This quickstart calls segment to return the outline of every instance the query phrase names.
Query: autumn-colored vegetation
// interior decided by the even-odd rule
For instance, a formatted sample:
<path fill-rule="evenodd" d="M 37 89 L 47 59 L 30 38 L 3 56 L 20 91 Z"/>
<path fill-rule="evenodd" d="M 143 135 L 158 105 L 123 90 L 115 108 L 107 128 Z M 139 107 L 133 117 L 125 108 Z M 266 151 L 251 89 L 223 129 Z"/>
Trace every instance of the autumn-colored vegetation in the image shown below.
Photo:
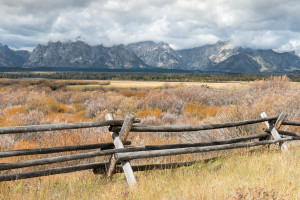
<path fill-rule="evenodd" d="M 216 123 L 258 118 L 260 113 L 264 111 L 270 115 L 277 115 L 282 111 L 289 113 L 289 120 L 299 119 L 300 95 L 298 88 L 292 87 L 290 80 L 285 76 L 280 76 L 258 81 L 250 82 L 247 87 L 236 89 L 218 89 L 203 87 L 179 85 L 175 87 L 167 85 L 163 87 L 154 89 L 148 88 L 111 88 L 99 87 L 93 90 L 76 90 L 68 89 L 67 85 L 92 85 L 109 84 L 109 82 L 98 81 L 78 81 L 34 79 L 30 80 L 22 79 L 18 80 L 0 79 L 0 126 L 17 126 L 41 124 L 64 123 L 104 120 L 105 114 L 112 113 L 116 119 L 124 119 L 127 113 L 132 113 L 142 119 L 142 124 L 161 125 L 173 124 L 178 125 L 189 124 L 193 125 L 209 123 Z M 192 142 L 226 138 L 239 135 L 247 135 L 261 132 L 262 124 L 257 124 L 238 128 L 224 129 L 195 133 L 167 134 L 131 134 L 130 138 L 136 145 L 145 144 L 170 143 L 170 136 L 177 142 Z M 42 134 L 38 133 L 33 133 L 18 135 L 2 135 L 0 139 L 4 142 L 0 143 L 0 149 L 11 149 L 16 143 L 37 138 L 36 147 L 69 145 L 76 144 L 75 140 L 68 143 L 64 140 L 59 140 L 54 143 L 45 140 L 50 138 L 49 134 L 55 138 L 65 134 L 61 131 L 55 133 L 51 132 Z M 104 127 L 96 129 L 72 130 L 73 138 L 77 135 L 81 138 L 80 143 L 94 143 L 108 137 Z M 98 136 L 90 137 L 91 132 Z M 98 138 L 95 142 L 91 138 Z M 137 141 L 136 137 L 141 139 Z"/>
<path fill-rule="evenodd" d="M 226 122 L 258 118 L 260 113 L 264 111 L 270 116 L 277 115 L 282 111 L 288 112 L 288 119 L 300 121 L 300 89 L 292 86 L 292 82 L 285 76 L 280 76 L 258 81 L 250 82 L 246 87 L 233 89 L 217 89 L 206 87 L 177 85 L 173 86 L 166 85 L 158 88 L 107 88 L 102 86 L 81 90 L 73 89 L 67 85 L 108 85 L 110 82 L 92 81 L 44 80 L 34 79 L 30 80 L 20 79 L 13 80 L 9 79 L 0 79 L 0 127 L 92 121 L 103 121 L 106 114 L 113 113 L 115 119 L 124 119 L 127 113 L 133 113 L 142 120 L 142 124 L 157 125 L 194 125 Z M 106 127 L 99 128 L 38 133 L 0 135 L 0 149 L 4 150 L 86 144 L 112 141 Z M 132 141 L 133 145 L 160 144 L 208 141 L 258 133 L 262 132 L 263 123 L 236 128 L 214 130 L 189 133 L 171 133 L 165 134 L 131 133 L 128 139 Z M 231 195 L 224 194 L 230 190 L 227 186 L 219 197 L 240 199 L 236 196 L 244 196 L 250 199 L 254 195 L 269 195 L 282 198 L 299 196 L 299 193 L 281 192 L 274 191 L 268 186 L 261 188 L 259 182 L 255 185 L 248 184 L 242 185 L 235 185 Z M 210 154 L 173 156 L 166 158 L 158 158 L 136 161 L 132 164 L 139 163 L 181 161 L 192 160 L 196 158 L 207 158 L 217 155 L 212 153 Z M 124 185 L 116 184 L 124 193 L 118 194 L 121 199 L 150 199 L 156 196 L 140 196 L 134 193 L 128 195 L 123 178 L 120 174 L 119 178 Z M 1 163 L 10 162 L 69 154 L 68 152 L 59 154 L 17 157 L 0 159 Z M 176 180 L 180 179 L 186 172 L 187 176 L 200 172 L 205 173 L 202 165 L 196 167 L 194 171 L 187 172 L 180 170 L 173 175 L 158 172 L 161 178 L 166 174 Z M 191 189 L 182 190 L 177 195 L 186 199 L 197 199 L 190 190 L 197 189 L 209 189 L 204 187 L 198 188 L 182 182 Z M 89 175 L 84 185 L 90 185 L 106 184 L 112 185 L 97 178 L 93 180 L 94 175 Z M 72 161 L 67 164 L 84 163 L 96 160 L 100 161 L 108 159 L 100 157 L 82 161 Z M 209 181 L 212 175 L 207 173 L 206 184 L 215 184 L 215 189 L 219 189 L 220 184 Z M 75 195 L 73 196 L 60 196 L 57 198 L 88 198 L 88 196 Z M 32 169 L 43 169 L 43 166 L 26 169 L 12 170 L 8 173 L 24 171 Z M 12 187 L 14 183 L 0 183 L 0 190 L 7 187 Z M 219 196 L 211 193 L 199 198 L 206 199 Z M 23 191 L 27 190 L 23 184 L 19 189 L 13 188 L 12 192 Z M 38 182 L 34 179 L 29 179 L 29 189 Z M 47 198 L 48 193 L 43 197 L 32 193 L 30 198 Z M 49 167 L 66 166 L 65 162 L 46 166 Z M 287 130 L 300 131 L 294 127 L 283 127 Z M 4 199 L 6 192 L 0 191 L 0 199 Z M 147 174 L 141 174 L 140 179 L 146 180 Z M 219 168 L 214 171 L 214 166 L 211 171 L 217 175 Z M 80 172 L 77 178 L 84 176 L 85 172 Z M 151 180 L 156 181 L 158 180 L 150 173 Z M 55 179 L 60 185 L 60 180 L 57 175 Z M 45 178 L 50 185 L 51 178 Z M 24 181 L 15 183 L 21 184 L 28 183 Z M 299 151 L 294 154 L 299 158 Z M 161 179 L 167 183 L 169 179 Z M 300 162 L 293 157 L 294 162 Z M 197 179 L 191 179 L 195 184 Z M 142 190 L 147 186 L 140 186 Z M 69 184 L 74 184 L 72 179 Z M 21 198 L 16 193 L 16 198 Z M 299 177 L 299 171 L 295 175 Z M 154 187 L 154 191 L 160 189 Z M 96 195 L 91 197 L 98 199 Z"/>

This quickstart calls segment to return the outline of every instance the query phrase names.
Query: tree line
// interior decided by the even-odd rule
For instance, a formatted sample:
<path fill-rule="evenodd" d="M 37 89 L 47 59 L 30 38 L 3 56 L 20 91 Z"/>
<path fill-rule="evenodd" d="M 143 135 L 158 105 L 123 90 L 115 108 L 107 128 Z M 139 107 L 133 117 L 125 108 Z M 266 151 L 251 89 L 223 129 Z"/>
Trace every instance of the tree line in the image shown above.
<path fill-rule="evenodd" d="M 87 80 L 124 80 L 147 81 L 163 81 L 172 82 L 170 81 L 179 82 L 205 82 L 240 81 L 250 81 L 267 79 L 271 76 L 281 75 L 283 74 L 248 74 L 226 73 L 136 73 L 122 72 L 124 73 L 116 72 L 109 72 L 99 73 L 95 72 L 91 73 L 87 72 L 56 72 L 42 73 L 34 72 L 36 73 L 28 72 L 16 72 L 10 73 L 4 72 L 0 74 L 0 78 L 7 78 L 11 79 L 22 78 L 27 78 L 31 79 L 34 78 L 57 79 Z M 300 82 L 300 74 L 294 73 L 296 74 L 287 74 L 291 81 Z"/>

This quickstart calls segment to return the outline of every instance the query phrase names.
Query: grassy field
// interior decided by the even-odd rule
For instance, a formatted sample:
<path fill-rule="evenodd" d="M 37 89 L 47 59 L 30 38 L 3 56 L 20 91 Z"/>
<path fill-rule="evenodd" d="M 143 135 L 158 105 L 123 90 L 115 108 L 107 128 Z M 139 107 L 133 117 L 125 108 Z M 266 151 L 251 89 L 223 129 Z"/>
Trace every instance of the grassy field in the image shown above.
<path fill-rule="evenodd" d="M 192 166 L 175 169 L 147 171 L 135 173 L 138 183 L 134 190 L 130 190 L 127 185 L 126 180 L 123 174 L 115 174 L 111 180 L 102 175 L 95 175 L 90 171 L 77 172 L 69 174 L 15 181 L 11 182 L 0 183 L 0 199 L 109 199 L 139 199 L 143 200 L 162 199 L 205 199 L 215 199 L 213 200 L 226 199 L 247 200 L 253 199 L 296 200 L 300 199 L 300 153 L 299 149 L 286 154 L 280 152 L 274 148 L 274 150 L 263 150 L 259 152 L 251 153 L 244 151 L 215 160 L 207 163 L 201 162 L 197 163 Z"/>
<path fill-rule="evenodd" d="M 265 112 L 270 116 L 278 115 L 284 110 L 288 115 L 288 120 L 300 121 L 300 96 L 299 83 L 292 82 L 285 76 L 250 82 L 222 82 L 212 83 L 190 82 L 150 82 L 128 81 L 106 81 L 92 80 L 88 81 L 68 80 L 24 79 L 0 79 L 0 127 L 97 121 L 103 121 L 107 113 L 112 113 L 116 119 L 124 119 L 127 113 L 132 113 L 141 120 L 141 125 L 194 125 L 220 123 L 260 118 L 260 113 Z M 133 191 L 129 190 L 123 174 L 117 174 L 110 180 L 100 175 L 96 176 L 90 171 L 0 183 L 0 199 L 300 199 L 300 168 L 299 161 L 300 153 L 299 148 L 294 150 L 287 154 L 282 154 L 274 144 L 271 150 L 263 149 L 259 152 L 251 153 L 247 150 L 229 151 L 218 153 L 178 155 L 174 156 L 132 161 L 133 165 L 200 160 L 218 155 L 224 157 L 207 163 L 201 162 L 192 166 L 177 169 L 140 172 L 135 173 L 139 184 Z M 42 133 L 0 135 L 0 151 L 102 143 L 113 141 L 107 131 L 107 127 L 102 128 L 78 129 L 70 131 L 53 131 Z M 192 143 L 219 140 L 260 133 L 265 126 L 263 123 L 233 128 L 174 134 L 154 133 L 131 133 L 128 138 L 133 146 L 184 143 Z M 6 174 L 96 162 L 107 161 L 108 157 L 99 157 L 94 159 L 86 159 L 35 167 L 2 171 L 1 174 Z M 0 158 L 0 163 L 8 163 L 78 153 L 83 151 L 65 153 L 56 153 L 49 155 L 38 155 Z M 285 130 L 300 133 L 300 127 L 284 126 Z"/>
<path fill-rule="evenodd" d="M 110 84 L 103 86 L 96 84 L 74 85 L 68 85 L 67 88 L 75 90 L 80 90 L 92 88 L 96 89 L 101 87 L 106 88 L 140 88 L 138 89 L 147 88 L 151 88 L 174 87 L 186 87 L 190 86 L 203 87 L 208 87 L 216 89 L 239 89 L 247 87 L 250 83 L 246 81 L 239 81 L 217 82 L 170 82 L 148 81 L 110 81 L 109 80 Z M 294 87 L 300 88 L 300 82 L 295 82 L 291 83 Z"/>
<path fill-rule="evenodd" d="M 208 82 L 210 83 L 204 82 L 169 82 L 147 81 L 110 81 L 110 84 L 105 86 L 101 86 L 96 84 L 78 85 L 69 85 L 68 87 L 69 89 L 80 90 L 88 88 L 95 88 L 99 87 L 110 88 L 151 88 L 172 87 L 185 87 L 189 86 L 204 87 L 209 87 L 217 89 L 236 89 L 241 88 L 247 86 L 248 82 L 239 81 L 233 82 L 235 81 L 229 82 Z"/>

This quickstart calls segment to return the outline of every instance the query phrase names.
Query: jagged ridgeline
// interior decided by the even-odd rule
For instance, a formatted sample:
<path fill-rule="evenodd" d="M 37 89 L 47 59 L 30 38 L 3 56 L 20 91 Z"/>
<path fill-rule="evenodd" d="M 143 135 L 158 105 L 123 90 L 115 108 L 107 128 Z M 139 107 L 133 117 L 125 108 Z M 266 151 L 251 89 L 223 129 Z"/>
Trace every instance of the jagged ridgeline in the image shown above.
<path fill-rule="evenodd" d="M 110 47 L 106 47 L 102 45 L 92 46 L 80 41 L 74 42 L 50 42 L 45 45 L 38 44 L 32 52 L 24 51 L 13 51 L 7 46 L 0 45 L 0 67 L 15 67 L 38 68 L 42 67 L 61 68 L 81 68 L 118 69 L 122 70 L 133 69 L 145 69 L 149 70 L 153 69 L 188 70 L 196 70 L 206 72 L 222 72 L 245 73 L 278 72 L 283 73 L 296 71 L 300 71 L 300 59 L 298 51 L 281 53 L 276 52 L 272 50 L 257 50 L 233 46 L 230 42 L 224 42 L 220 41 L 215 44 L 206 45 L 189 49 L 175 50 L 171 48 L 169 44 L 163 42 L 157 43 L 150 41 L 137 42 L 126 45 L 117 45 Z"/>

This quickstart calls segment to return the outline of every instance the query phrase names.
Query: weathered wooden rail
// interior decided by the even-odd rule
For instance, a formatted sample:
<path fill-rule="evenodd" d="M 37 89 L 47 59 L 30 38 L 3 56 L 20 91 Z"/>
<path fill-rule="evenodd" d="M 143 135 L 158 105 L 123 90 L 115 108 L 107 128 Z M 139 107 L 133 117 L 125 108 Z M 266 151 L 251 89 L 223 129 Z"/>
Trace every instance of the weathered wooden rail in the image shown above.
<path fill-rule="evenodd" d="M 250 147 L 263 145 L 278 144 L 283 152 L 288 152 L 288 147 L 283 142 L 300 139 L 300 134 L 287 131 L 280 130 L 281 125 L 300 126 L 300 122 L 284 120 L 288 114 L 282 113 L 278 116 L 267 117 L 266 113 L 262 113 L 260 119 L 247 120 L 227 123 L 202 125 L 196 126 L 156 126 L 134 125 L 142 120 L 136 118 L 132 115 L 128 115 L 125 120 L 114 120 L 112 114 L 106 115 L 106 121 L 62 124 L 42 125 L 11 127 L 4 127 L 0 128 L 0 134 L 16 134 L 32 132 L 37 132 L 54 131 L 72 129 L 100 127 L 108 127 L 109 132 L 113 140 L 113 143 L 106 143 L 45 148 L 25 149 L 0 152 L 0 158 L 19 156 L 57 153 L 62 152 L 99 149 L 101 150 L 97 151 L 79 153 L 68 155 L 9 163 L 4 163 L 0 164 L 0 171 L 3 171 L 0 177 L 0 181 L 6 181 L 59 174 L 91 169 L 96 173 L 107 173 L 108 178 L 117 172 L 124 172 L 130 187 L 133 187 L 137 182 L 134 175 L 134 171 L 138 171 L 149 170 L 158 167 L 170 168 L 174 167 L 187 166 L 195 162 L 175 163 L 135 166 L 131 166 L 130 160 L 145 158 L 174 155 L 216 151 Z M 265 122 L 267 127 L 263 133 L 224 140 L 198 143 L 159 145 L 134 146 L 130 147 L 124 146 L 132 143 L 126 140 L 130 132 L 187 132 L 217 129 L 235 127 L 259 123 Z M 109 161 L 92 163 L 58 168 L 39 170 L 28 172 L 7 174 L 7 170 L 36 166 L 46 165 L 56 163 L 102 156 L 106 156 L 110 155 Z"/>

